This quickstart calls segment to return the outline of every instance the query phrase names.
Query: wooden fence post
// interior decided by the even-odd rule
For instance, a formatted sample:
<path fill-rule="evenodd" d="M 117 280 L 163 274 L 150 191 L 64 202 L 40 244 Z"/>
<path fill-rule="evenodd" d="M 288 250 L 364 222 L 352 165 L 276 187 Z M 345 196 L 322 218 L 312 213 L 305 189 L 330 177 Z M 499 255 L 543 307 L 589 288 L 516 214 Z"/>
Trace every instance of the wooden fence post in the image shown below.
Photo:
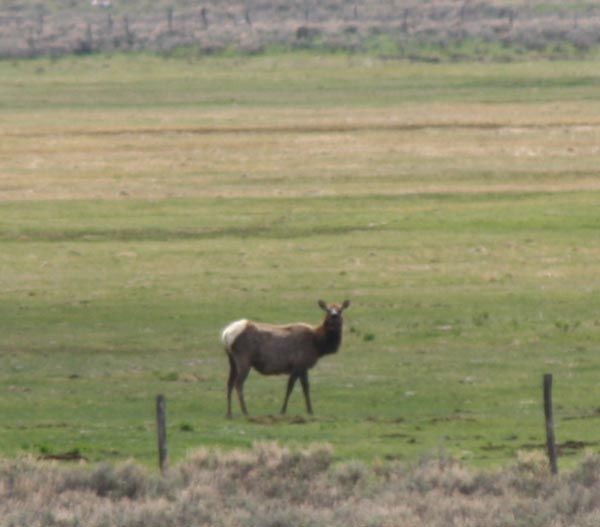
<path fill-rule="evenodd" d="M 173 32 L 173 21 L 174 9 L 172 6 L 168 6 L 166 10 L 167 28 L 168 32 L 171 33 Z"/>
<path fill-rule="evenodd" d="M 162 474 L 165 474 L 167 467 L 167 453 L 166 420 L 166 401 L 164 395 L 160 394 L 156 398 L 157 435 L 158 441 L 159 465 Z"/>
<path fill-rule="evenodd" d="M 545 374 L 543 378 L 544 407 L 546 431 L 547 449 L 551 473 L 555 475 L 558 473 L 557 458 L 557 453 L 555 441 L 552 401 L 552 374 Z"/>

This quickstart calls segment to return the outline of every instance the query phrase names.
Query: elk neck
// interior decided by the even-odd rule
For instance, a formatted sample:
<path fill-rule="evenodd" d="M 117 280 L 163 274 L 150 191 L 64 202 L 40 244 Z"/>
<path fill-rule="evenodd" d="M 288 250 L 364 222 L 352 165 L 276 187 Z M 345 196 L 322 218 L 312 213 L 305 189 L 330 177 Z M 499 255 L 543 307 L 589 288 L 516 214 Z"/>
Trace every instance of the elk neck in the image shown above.
<path fill-rule="evenodd" d="M 328 324 L 327 320 L 315 329 L 315 341 L 319 356 L 336 353 L 342 341 L 342 326 L 341 322 L 334 324 Z"/>

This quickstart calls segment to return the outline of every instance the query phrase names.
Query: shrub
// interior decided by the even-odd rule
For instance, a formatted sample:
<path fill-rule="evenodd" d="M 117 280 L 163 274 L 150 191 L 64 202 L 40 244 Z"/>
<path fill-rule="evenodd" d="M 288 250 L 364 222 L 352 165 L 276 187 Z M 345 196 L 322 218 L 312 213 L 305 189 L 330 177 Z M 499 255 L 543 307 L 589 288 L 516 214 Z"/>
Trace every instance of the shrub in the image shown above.
<path fill-rule="evenodd" d="M 437 527 L 479 525 L 490 527 L 526 526 L 595 527 L 600 519 L 600 455 L 589 453 L 575 469 L 555 477 L 550 476 L 543 452 L 520 453 L 514 465 L 498 471 L 472 470 L 448 456 L 427 457 L 414 466 L 380 462 L 371 467 L 355 460 L 332 465 L 332 448 L 320 445 L 301 451 L 281 447 L 275 444 L 259 444 L 252 449 L 228 452 L 200 449 L 162 478 L 131 462 L 114 466 L 105 463 L 92 467 L 81 465 L 69 467 L 27 458 L 0 462 L 0 527 L 113 526 L 119 527 L 242 526 L 306 526 L 355 527 L 397 525 Z"/>

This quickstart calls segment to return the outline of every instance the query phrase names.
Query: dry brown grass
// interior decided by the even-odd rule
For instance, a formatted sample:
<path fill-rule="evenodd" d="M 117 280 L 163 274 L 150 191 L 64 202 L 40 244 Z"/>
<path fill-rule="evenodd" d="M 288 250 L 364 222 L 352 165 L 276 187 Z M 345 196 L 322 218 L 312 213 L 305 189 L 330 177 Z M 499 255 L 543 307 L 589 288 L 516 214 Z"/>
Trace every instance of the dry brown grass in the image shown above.
<path fill-rule="evenodd" d="M 521 456 L 511 467 L 495 472 L 473 470 L 445 457 L 426 459 L 412 466 L 390 463 L 369 466 L 353 461 L 334 465 L 331 448 L 317 445 L 300 453 L 272 444 L 260 444 L 252 450 L 223 453 L 204 449 L 195 452 L 161 479 L 130 462 L 117 466 L 108 465 L 67 467 L 28 458 L 1 462 L 0 467 L 0 525 L 15 527 L 119 526 L 170 527 L 193 525 L 228 526 L 356 526 L 465 527 L 470 526 L 503 527 L 514 526 L 593 527 L 600 521 L 600 457 L 590 454 L 571 472 L 553 478 L 548 472 L 544 455 L 532 453 Z"/>
<path fill-rule="evenodd" d="M 347 112 L 340 108 L 325 110 L 292 109 L 280 110 L 165 111 L 141 112 L 129 118 L 126 111 L 105 111 L 94 116 L 73 114 L 72 119 L 48 122 L 43 114 L 27 122 L 9 121 L 2 127 L 5 134 L 0 150 L 0 201 L 52 199 L 91 199 L 244 196 L 258 197 L 365 194 L 365 186 L 372 185 L 375 192 L 385 194 L 597 190 L 600 186 L 596 172 L 600 140 L 600 122 L 591 102 L 585 115 L 571 103 L 516 105 L 443 104 L 394 106 L 383 110 L 375 108 Z"/>

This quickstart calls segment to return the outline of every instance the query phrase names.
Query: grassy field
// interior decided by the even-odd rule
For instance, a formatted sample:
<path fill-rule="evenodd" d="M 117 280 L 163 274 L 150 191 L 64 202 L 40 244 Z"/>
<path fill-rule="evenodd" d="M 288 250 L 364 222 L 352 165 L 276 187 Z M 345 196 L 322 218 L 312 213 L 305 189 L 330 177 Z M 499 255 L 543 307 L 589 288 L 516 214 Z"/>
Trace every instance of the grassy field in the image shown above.
<path fill-rule="evenodd" d="M 170 456 L 175 461 L 197 446 L 245 447 L 264 440 L 302 446 L 314 442 L 332 443 L 336 457 L 410 459 L 441 450 L 475 465 L 498 465 L 513 459 L 518 451 L 543 449 L 542 373 L 554 373 L 557 435 L 564 467 L 586 448 L 599 451 L 600 297 L 600 213 L 600 75 L 597 62 L 419 65 L 357 57 L 296 55 L 171 61 L 142 55 L 0 62 L 0 362 L 0 455 L 78 453 L 91 461 L 133 458 L 149 465 L 155 461 L 154 396 L 163 392 L 168 400 Z M 289 418 L 277 418 L 286 379 L 250 376 L 245 392 L 252 418 L 225 420 L 226 360 L 218 337 L 222 326 L 241 316 L 270 322 L 320 321 L 319 297 L 331 302 L 350 298 L 342 351 L 318 364 L 311 376 L 315 418 L 306 418 L 300 391 L 292 396 Z"/>

